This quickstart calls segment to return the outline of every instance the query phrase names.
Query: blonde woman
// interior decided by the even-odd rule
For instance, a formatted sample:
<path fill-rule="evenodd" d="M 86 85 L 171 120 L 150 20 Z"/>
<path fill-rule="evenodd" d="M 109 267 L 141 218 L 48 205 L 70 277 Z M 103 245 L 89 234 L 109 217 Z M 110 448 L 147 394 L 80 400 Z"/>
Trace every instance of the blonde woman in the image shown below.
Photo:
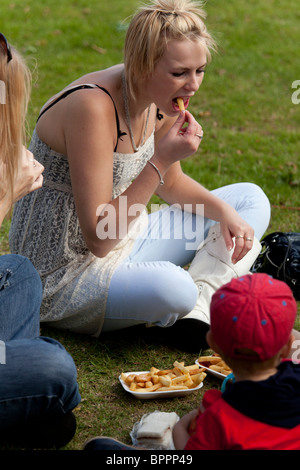
<path fill-rule="evenodd" d="M 80 400 L 76 378 L 76 369 L 72 359 L 59 343 L 49 338 L 40 337 L 40 308 L 42 297 L 42 287 L 39 275 L 30 261 L 22 256 L 13 254 L 0 256 L 0 445 L 5 441 L 10 444 L 34 447 L 45 446 L 62 447 L 73 437 L 76 427 L 76 421 L 72 411 Z M 2 223 L 12 204 L 27 194 L 42 188 L 44 167 L 34 159 L 32 154 L 23 147 L 25 118 L 30 89 L 30 73 L 23 59 L 15 48 L 9 45 L 4 35 L 0 32 L 0 79 L 6 94 L 0 105 L 1 132 L 0 137 L 0 222 Z"/>
<path fill-rule="evenodd" d="M 182 172 L 180 161 L 196 152 L 203 137 L 203 129 L 188 110 L 188 106 L 201 84 L 215 44 L 204 23 L 205 14 L 200 3 L 188 0 L 157 0 L 138 10 L 128 28 L 124 49 L 124 63 L 88 74 L 76 80 L 47 102 L 41 111 L 30 147 L 36 159 L 45 166 L 45 184 L 40 192 L 26 196 L 18 203 L 13 218 L 10 235 L 11 250 L 30 257 L 40 274 L 44 289 L 41 320 L 54 326 L 97 336 L 102 332 L 138 325 L 152 324 L 174 332 L 177 326 L 188 331 L 189 345 L 199 350 L 199 336 L 204 340 L 208 325 L 208 302 L 191 318 L 187 317 L 199 299 L 197 286 L 192 275 L 182 268 L 193 260 L 198 246 L 216 223 L 235 265 L 244 260 L 252 248 L 255 236 L 259 239 L 267 228 L 270 215 L 269 202 L 262 190 L 253 184 L 233 185 L 210 192 Z M 169 205 L 164 209 L 147 214 L 145 208 L 155 192 Z M 184 110 L 180 111 L 178 98 L 182 98 Z M 218 274 L 216 283 L 223 284 Z M 186 346 L 182 340 L 178 346 Z"/>
<path fill-rule="evenodd" d="M 1 145 L 0 164 L 0 223 L 1 225 L 12 204 L 28 193 L 41 187 L 43 180 L 43 166 L 34 159 L 32 153 L 27 150 L 23 145 L 25 138 L 25 119 L 30 92 L 30 88 L 31 80 L 30 73 L 23 60 L 16 50 L 14 49 L 15 61 L 12 61 L 12 53 L 7 43 L 5 36 L 0 36 L 1 56 L 0 69 L 1 91 L 0 114 L 1 129 L 0 140 Z"/>

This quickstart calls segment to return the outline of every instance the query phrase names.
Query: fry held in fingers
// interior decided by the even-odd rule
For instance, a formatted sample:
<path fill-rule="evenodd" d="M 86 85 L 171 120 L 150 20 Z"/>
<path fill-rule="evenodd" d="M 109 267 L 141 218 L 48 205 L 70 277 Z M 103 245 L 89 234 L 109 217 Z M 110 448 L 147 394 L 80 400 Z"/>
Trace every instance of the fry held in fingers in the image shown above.
<path fill-rule="evenodd" d="M 188 366 L 184 366 L 184 362 L 179 362 L 175 361 L 172 369 L 162 370 L 152 367 L 149 373 L 133 374 L 121 374 L 121 380 L 128 386 L 131 391 L 146 393 L 158 391 L 164 391 L 185 390 L 197 387 L 205 378 L 207 374 L 203 371 L 206 369 L 200 367 L 196 364 Z"/>
<path fill-rule="evenodd" d="M 185 110 L 184 103 L 183 99 L 181 98 L 177 98 L 177 103 L 179 108 L 181 112 Z"/>

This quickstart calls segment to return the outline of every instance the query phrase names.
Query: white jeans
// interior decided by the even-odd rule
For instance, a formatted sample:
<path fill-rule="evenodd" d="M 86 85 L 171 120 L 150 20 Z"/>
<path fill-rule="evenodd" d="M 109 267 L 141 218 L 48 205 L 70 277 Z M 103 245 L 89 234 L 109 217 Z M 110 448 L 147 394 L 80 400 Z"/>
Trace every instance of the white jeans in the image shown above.
<path fill-rule="evenodd" d="M 197 215 L 168 207 L 149 214 L 148 232 L 136 240 L 134 247 L 129 257 L 117 268 L 112 277 L 108 294 L 106 314 L 102 331 L 110 331 L 140 324 L 155 324 L 162 327 L 171 325 L 189 313 L 193 308 L 197 299 L 197 289 L 190 275 L 183 267 L 192 261 L 197 247 L 207 235 L 209 228 L 216 222 Z M 270 220 L 270 205 L 268 199 L 264 193 L 257 185 L 250 183 L 237 183 L 213 190 L 214 194 L 234 207 L 241 217 L 251 225 L 255 232 L 255 236 L 260 239 L 266 230 Z"/>

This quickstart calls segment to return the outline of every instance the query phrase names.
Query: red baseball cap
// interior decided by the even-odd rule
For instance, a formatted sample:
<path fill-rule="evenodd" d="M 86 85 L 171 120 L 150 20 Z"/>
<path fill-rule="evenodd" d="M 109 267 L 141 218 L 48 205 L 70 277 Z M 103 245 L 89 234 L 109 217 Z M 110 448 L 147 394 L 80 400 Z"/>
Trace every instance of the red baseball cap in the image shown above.
<path fill-rule="evenodd" d="M 264 361 L 272 357 L 287 343 L 293 327 L 297 313 L 297 305 L 292 293 L 287 284 L 263 273 L 255 273 L 232 279 L 229 283 L 223 286 L 216 291 L 212 298 L 210 309 L 211 321 L 211 332 L 214 340 L 224 354 L 229 357 L 249 360 Z M 239 354 L 238 350 L 245 348 L 255 352 L 255 355 Z"/>

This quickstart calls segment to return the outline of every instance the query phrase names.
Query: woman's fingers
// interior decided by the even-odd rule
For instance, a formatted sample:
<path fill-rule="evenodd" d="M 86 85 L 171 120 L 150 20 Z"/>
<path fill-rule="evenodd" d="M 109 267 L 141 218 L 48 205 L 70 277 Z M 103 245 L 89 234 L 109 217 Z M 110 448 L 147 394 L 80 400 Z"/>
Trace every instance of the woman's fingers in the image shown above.
<path fill-rule="evenodd" d="M 23 146 L 23 150 L 21 159 L 21 163 L 15 183 L 14 188 L 14 202 L 16 202 L 27 194 L 38 189 L 42 186 L 43 182 L 43 178 L 42 174 L 45 168 L 36 160 L 35 161 L 33 154 Z"/>
<path fill-rule="evenodd" d="M 254 235 L 245 233 L 244 235 L 239 235 L 235 236 L 235 247 L 232 256 L 232 261 L 234 264 L 241 260 L 252 248 L 253 244 L 253 239 Z"/>

